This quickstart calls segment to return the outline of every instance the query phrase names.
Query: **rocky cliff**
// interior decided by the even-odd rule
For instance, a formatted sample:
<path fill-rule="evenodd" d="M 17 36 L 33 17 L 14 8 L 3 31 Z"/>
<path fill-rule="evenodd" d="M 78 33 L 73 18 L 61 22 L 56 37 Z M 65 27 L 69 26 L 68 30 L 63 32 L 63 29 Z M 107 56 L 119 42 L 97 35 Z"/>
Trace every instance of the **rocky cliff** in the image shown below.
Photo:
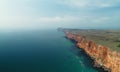
<path fill-rule="evenodd" d="M 120 72 L 120 53 L 119 53 L 115 51 L 111 51 L 110 48 L 106 47 L 102 45 L 97 45 L 93 40 L 89 40 L 89 42 L 84 36 L 77 34 L 73 34 L 69 32 L 64 32 L 66 33 L 66 37 L 69 39 L 73 40 L 77 42 L 77 45 L 78 47 L 83 49 L 86 53 L 87 54 L 94 60 L 94 66 L 100 68 L 98 67 L 102 67 L 105 71 L 112 72 Z"/>

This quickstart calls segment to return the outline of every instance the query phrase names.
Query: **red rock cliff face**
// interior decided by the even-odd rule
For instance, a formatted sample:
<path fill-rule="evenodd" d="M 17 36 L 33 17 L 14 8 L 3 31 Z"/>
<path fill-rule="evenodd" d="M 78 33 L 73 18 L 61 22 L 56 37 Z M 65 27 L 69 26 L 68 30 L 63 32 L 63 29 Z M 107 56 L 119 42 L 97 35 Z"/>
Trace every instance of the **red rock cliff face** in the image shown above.
<path fill-rule="evenodd" d="M 77 45 L 78 47 L 84 49 L 82 50 L 86 50 L 85 51 L 88 55 L 94 59 L 94 63 L 96 64 L 96 63 L 100 65 L 100 66 L 105 68 L 106 69 L 110 69 L 111 72 L 120 72 L 120 54 L 116 52 L 111 52 L 108 47 L 107 47 L 100 45 L 96 45 L 96 43 L 95 42 L 91 40 L 92 41 L 87 41 L 85 37 L 81 35 L 79 35 L 71 34 L 70 32 L 66 32 L 66 35 L 68 39 L 71 39 L 76 41 L 77 43 Z"/>

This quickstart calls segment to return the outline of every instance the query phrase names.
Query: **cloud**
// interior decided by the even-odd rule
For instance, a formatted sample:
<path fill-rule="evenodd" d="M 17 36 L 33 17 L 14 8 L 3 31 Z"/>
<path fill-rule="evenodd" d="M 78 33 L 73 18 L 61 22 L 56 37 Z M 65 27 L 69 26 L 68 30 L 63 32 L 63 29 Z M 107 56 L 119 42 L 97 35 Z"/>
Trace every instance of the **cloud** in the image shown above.
<path fill-rule="evenodd" d="M 18 21 L 18 23 L 27 22 L 32 22 L 45 23 L 54 23 L 65 22 L 69 22 L 73 21 L 82 20 L 82 18 L 75 16 L 55 16 L 51 17 L 47 16 L 43 17 L 39 17 L 25 16 L 4 16 L 0 17 L 0 22 L 6 22 L 11 23 L 9 22 L 13 23 L 17 23 Z"/>
<path fill-rule="evenodd" d="M 110 20 L 112 18 L 108 17 L 98 17 L 100 18 L 96 18 L 92 19 L 92 22 L 95 23 L 104 23 Z"/>
<path fill-rule="evenodd" d="M 76 21 L 80 20 L 78 21 L 83 20 L 79 17 L 73 16 L 56 16 L 54 17 L 41 17 L 36 20 L 36 22 L 43 23 L 55 23 L 68 22 Z"/>
<path fill-rule="evenodd" d="M 94 26 L 100 24 L 104 24 L 106 21 L 106 23 L 108 26 L 111 21 L 111 24 L 117 22 L 115 23 L 119 23 L 120 15 L 119 17 L 119 12 L 120 10 L 118 10 L 120 6 L 120 1 L 118 0 L 58 0 L 60 1 L 56 0 L 20 0 L 0 0 L 0 29 L 3 28 L 23 28 L 33 28 L 37 27 L 42 28 L 49 28 L 49 27 L 53 28 L 61 26 L 71 27 L 75 26 L 73 27 L 91 26 Z M 119 6 L 118 7 L 118 8 L 115 7 Z M 112 9 L 114 8 L 115 10 Z"/>
<path fill-rule="evenodd" d="M 32 22 L 34 20 L 33 17 L 21 16 L 4 16 L 6 15 L 0 17 L 0 23 L 11 23 L 9 24 L 17 23 L 15 24 L 19 23 Z"/>
<path fill-rule="evenodd" d="M 109 7 L 113 6 L 108 3 L 103 3 L 99 6 L 103 8 L 105 7 Z"/>
<path fill-rule="evenodd" d="M 69 6 L 73 8 L 102 8 L 107 7 L 120 6 L 119 4 L 120 2 L 119 0 L 63 0 L 60 2 L 59 3 Z"/>
<path fill-rule="evenodd" d="M 60 26 L 61 26 L 62 23 L 64 27 L 66 24 L 77 22 L 81 20 L 82 20 L 82 18 L 74 16 L 55 16 L 51 17 L 47 16 L 43 17 L 34 17 L 30 16 L 32 17 L 24 16 L 2 16 L 4 17 L 0 17 L 0 28 L 3 29 L 13 29 L 11 28 L 15 29 L 19 28 L 17 29 L 22 28 L 37 28 L 35 27 L 39 28 L 37 27 L 42 28 L 50 28 L 48 27 L 53 28 Z"/>

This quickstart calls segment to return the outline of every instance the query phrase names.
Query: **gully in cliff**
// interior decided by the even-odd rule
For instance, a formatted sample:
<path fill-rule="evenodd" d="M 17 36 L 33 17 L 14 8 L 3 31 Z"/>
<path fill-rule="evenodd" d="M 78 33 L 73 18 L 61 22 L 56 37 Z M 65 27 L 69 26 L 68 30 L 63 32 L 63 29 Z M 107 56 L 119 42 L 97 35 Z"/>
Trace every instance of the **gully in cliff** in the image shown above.
<path fill-rule="evenodd" d="M 92 60 L 93 58 L 94 63 L 94 67 L 103 69 L 104 71 L 105 72 L 120 72 L 120 59 L 115 59 L 114 55 L 115 56 L 117 57 L 115 58 L 120 58 L 118 57 L 119 55 L 117 52 L 116 54 L 110 51 L 109 48 L 101 45 L 97 45 L 93 40 L 88 41 L 84 36 L 77 34 L 72 34 L 72 33 L 68 31 L 64 32 L 66 33 L 66 36 L 68 39 L 76 41 L 77 43 L 78 48 L 82 48 L 85 52 L 87 55 L 91 57 Z M 115 60 L 117 61 L 114 61 Z"/>

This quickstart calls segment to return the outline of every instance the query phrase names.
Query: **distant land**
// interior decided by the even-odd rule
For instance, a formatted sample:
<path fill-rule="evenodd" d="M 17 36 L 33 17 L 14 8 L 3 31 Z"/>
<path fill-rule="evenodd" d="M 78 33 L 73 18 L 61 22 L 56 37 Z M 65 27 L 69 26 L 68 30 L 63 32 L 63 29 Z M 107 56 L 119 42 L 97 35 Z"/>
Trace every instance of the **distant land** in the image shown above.
<path fill-rule="evenodd" d="M 102 67 L 105 71 L 110 72 L 120 72 L 120 30 L 112 30 L 106 29 L 108 30 L 102 29 L 74 29 L 62 28 L 58 28 L 58 30 L 64 31 L 66 35 L 66 39 L 67 38 L 76 42 L 77 47 L 83 49 L 89 57 L 90 56 L 94 61 L 94 66 L 98 68 Z"/>

